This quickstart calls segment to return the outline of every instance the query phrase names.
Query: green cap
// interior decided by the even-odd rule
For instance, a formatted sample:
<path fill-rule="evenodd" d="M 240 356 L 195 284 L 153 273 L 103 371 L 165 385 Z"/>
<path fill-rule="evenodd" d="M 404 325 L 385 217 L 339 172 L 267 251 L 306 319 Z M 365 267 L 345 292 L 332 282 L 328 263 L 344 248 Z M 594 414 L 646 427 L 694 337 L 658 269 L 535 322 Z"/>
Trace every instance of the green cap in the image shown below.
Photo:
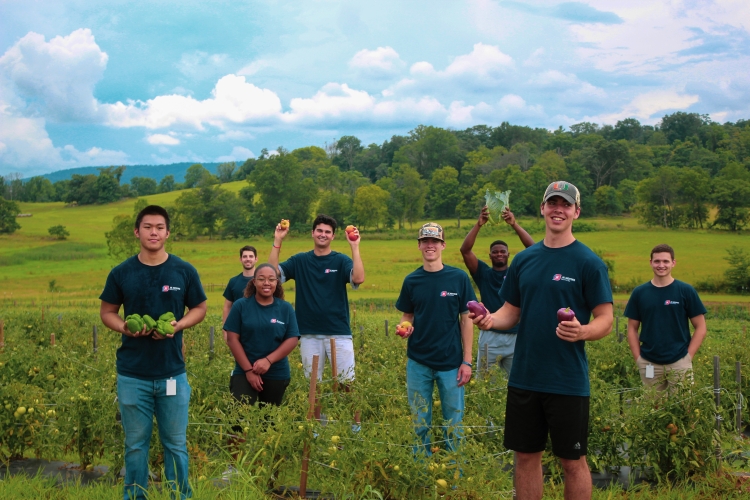
<path fill-rule="evenodd" d="M 555 181 L 548 186 L 543 197 L 542 204 L 550 198 L 554 196 L 560 196 L 569 202 L 574 204 L 580 207 L 580 193 L 576 186 L 566 181 Z"/>

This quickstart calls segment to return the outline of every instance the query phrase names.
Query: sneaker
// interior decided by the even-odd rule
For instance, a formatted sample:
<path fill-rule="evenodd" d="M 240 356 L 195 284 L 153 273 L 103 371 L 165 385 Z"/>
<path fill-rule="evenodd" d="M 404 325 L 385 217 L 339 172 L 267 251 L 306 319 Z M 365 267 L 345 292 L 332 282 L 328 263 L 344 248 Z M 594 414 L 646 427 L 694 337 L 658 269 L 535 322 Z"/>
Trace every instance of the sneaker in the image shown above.
<path fill-rule="evenodd" d="M 359 423 L 353 423 L 351 427 L 351 432 L 357 434 L 355 433 L 359 433 L 361 430 L 361 424 Z"/>

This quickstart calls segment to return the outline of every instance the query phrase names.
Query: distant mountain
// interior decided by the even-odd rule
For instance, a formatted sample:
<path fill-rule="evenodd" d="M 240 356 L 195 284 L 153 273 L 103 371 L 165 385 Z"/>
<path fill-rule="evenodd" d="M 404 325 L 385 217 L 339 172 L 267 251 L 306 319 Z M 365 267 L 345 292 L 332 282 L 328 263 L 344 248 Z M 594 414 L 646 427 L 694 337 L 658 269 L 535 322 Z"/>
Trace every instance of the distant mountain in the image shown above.
<path fill-rule="evenodd" d="M 156 165 L 130 165 L 126 167 L 121 179 L 121 183 L 129 183 L 132 177 L 145 177 L 154 179 L 158 182 L 165 176 L 170 174 L 174 176 L 176 182 L 183 182 L 185 171 L 196 162 L 184 162 L 182 163 Z M 100 171 L 96 170 L 103 167 L 80 167 L 70 169 L 62 170 L 43 175 L 53 183 L 62 180 L 68 180 L 75 174 L 83 175 L 90 174 L 98 175 Z M 217 167 L 220 163 L 201 163 L 206 169 L 215 174 Z"/>

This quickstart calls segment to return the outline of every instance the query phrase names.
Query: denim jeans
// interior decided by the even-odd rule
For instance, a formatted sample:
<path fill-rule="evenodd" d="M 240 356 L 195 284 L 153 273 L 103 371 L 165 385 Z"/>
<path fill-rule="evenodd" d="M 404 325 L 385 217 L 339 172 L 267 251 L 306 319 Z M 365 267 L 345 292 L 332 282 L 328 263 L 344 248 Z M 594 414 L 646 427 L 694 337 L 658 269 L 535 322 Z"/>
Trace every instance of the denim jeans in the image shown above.
<path fill-rule="evenodd" d="M 125 438 L 125 483 L 123 499 L 127 500 L 146 499 L 148 484 L 148 461 L 154 414 L 156 417 L 160 441 L 164 449 L 164 465 L 166 478 L 173 490 L 179 490 L 181 499 L 192 497 L 192 491 L 188 481 L 188 458 L 186 436 L 188 420 L 188 408 L 191 390 L 186 373 L 173 377 L 176 381 L 176 395 L 166 396 L 166 380 L 146 381 L 117 374 L 117 392 Z"/>
<path fill-rule="evenodd" d="M 458 387 L 457 378 L 458 368 L 447 371 L 437 371 L 408 358 L 406 372 L 407 382 L 408 400 L 415 423 L 415 430 L 420 443 L 414 447 L 415 454 L 421 452 L 428 456 L 432 455 L 429 431 L 432 423 L 433 389 L 436 383 L 438 388 L 443 418 L 443 433 L 446 449 L 452 451 L 456 450 L 463 434 L 461 424 L 464 412 L 464 387 Z"/>

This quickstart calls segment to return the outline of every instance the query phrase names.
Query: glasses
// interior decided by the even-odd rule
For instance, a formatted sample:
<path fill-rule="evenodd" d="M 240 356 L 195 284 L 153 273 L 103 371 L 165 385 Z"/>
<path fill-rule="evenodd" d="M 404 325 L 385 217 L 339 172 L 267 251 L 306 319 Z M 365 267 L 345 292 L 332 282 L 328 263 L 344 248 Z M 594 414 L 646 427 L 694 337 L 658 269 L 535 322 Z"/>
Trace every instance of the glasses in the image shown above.
<path fill-rule="evenodd" d="M 260 277 L 258 278 L 254 278 L 254 281 L 258 283 L 262 284 L 266 283 L 273 284 L 277 283 L 278 279 L 276 278 L 270 278 Z"/>

